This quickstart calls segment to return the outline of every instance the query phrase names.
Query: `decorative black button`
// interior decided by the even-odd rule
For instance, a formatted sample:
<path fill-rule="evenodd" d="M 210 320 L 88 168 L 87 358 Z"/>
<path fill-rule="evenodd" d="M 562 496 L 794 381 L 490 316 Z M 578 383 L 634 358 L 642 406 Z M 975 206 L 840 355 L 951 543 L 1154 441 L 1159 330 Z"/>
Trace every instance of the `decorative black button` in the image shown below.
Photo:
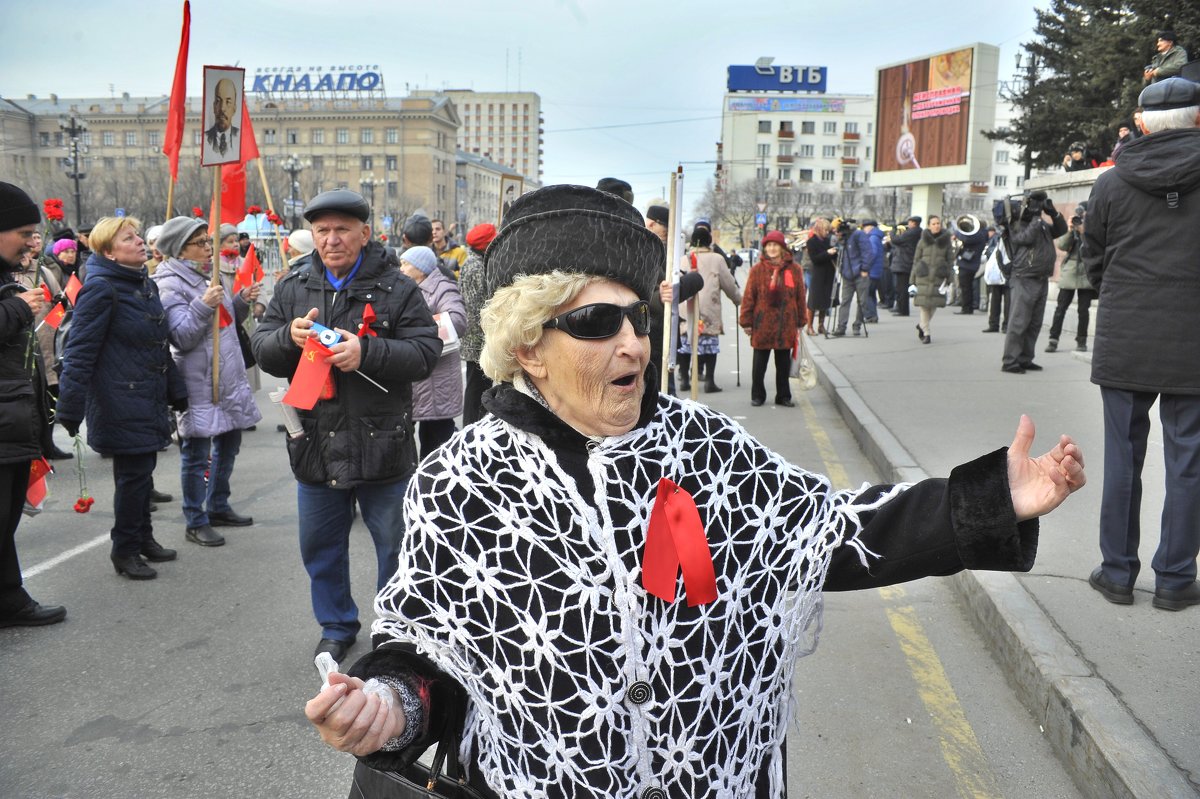
<path fill-rule="evenodd" d="M 656 787 L 652 787 L 645 790 L 642 795 L 641 799 L 667 799 L 667 795 L 664 789 Z"/>
<path fill-rule="evenodd" d="M 633 683 L 629 688 L 627 692 L 627 698 L 633 705 L 643 705 L 651 699 L 652 692 L 649 683 L 640 680 Z"/>

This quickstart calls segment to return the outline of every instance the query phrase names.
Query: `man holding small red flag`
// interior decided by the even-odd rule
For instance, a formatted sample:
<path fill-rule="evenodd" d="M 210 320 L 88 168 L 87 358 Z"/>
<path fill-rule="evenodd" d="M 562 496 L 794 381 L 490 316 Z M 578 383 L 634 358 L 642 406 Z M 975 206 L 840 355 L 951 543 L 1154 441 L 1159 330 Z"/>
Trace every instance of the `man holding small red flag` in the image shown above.
<path fill-rule="evenodd" d="M 304 434 L 287 442 L 291 466 L 298 483 L 299 535 L 302 559 L 310 577 L 314 614 L 323 631 L 316 653 L 327 652 L 340 662 L 355 641 L 361 626 L 348 582 L 348 538 L 356 500 L 375 543 L 380 589 L 396 570 L 404 525 L 401 499 L 417 464 L 412 421 L 411 383 L 429 375 L 442 350 L 437 328 L 416 284 L 401 273 L 383 245 L 371 239 L 369 203 L 356 192 L 340 189 L 318 194 L 303 213 L 311 226 L 315 248 L 308 262 L 297 266 L 278 282 L 263 319 L 251 337 L 258 365 L 269 374 L 292 379 L 288 402 L 297 407 Z M 337 341 L 320 342 L 314 335 L 314 322 L 323 325 Z"/>
<path fill-rule="evenodd" d="M 21 518 L 31 475 L 31 463 L 40 457 L 41 418 L 44 412 L 44 382 L 37 371 L 40 358 L 29 359 L 34 318 L 45 306 L 42 289 L 36 288 L 23 291 L 9 290 L 0 293 L 0 391 L 6 401 L 0 404 L 0 499 L 0 627 L 45 625 L 59 623 L 66 617 L 66 609 L 60 606 L 43 606 L 31 598 L 24 588 L 15 543 L 15 534 Z M 20 253 L 30 245 L 41 219 L 40 209 L 21 188 L 0 181 L 0 287 L 14 284 L 13 275 Z"/>

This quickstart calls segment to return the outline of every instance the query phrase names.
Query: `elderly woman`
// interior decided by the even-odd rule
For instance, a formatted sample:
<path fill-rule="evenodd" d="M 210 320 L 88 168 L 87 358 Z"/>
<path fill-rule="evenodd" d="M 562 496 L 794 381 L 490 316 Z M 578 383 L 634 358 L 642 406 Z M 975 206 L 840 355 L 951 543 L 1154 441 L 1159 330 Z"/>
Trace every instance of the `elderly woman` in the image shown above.
<path fill-rule="evenodd" d="M 762 406 L 766 399 L 765 379 L 768 363 L 773 355 L 776 371 L 774 404 L 783 407 L 794 407 L 790 387 L 791 350 L 798 342 L 799 330 L 807 321 L 806 296 L 802 272 L 787 249 L 784 234 L 772 230 L 763 237 L 763 253 L 758 263 L 751 267 L 741 306 L 739 322 L 749 337 L 753 351 L 751 401 L 752 406 Z"/>
<path fill-rule="evenodd" d="M 954 254 L 950 232 L 943 228 L 939 217 L 931 215 L 926 229 L 922 233 L 914 254 L 909 293 L 920 312 L 919 321 L 916 326 L 918 336 L 924 344 L 931 344 L 930 326 L 932 318 L 937 308 L 947 305 L 945 290 L 953 276 Z"/>
<path fill-rule="evenodd" d="M 166 222 L 156 244 L 164 259 L 153 274 L 167 316 L 173 360 L 186 381 L 189 407 L 177 419 L 181 451 L 181 478 L 186 539 L 202 546 L 221 546 L 226 540 L 212 528 L 219 526 L 248 526 L 253 519 L 236 513 L 230 505 L 230 480 L 244 429 L 262 419 L 248 381 L 235 326 L 244 322 L 257 292 L 254 287 L 244 288 L 230 298 L 221 284 L 212 285 L 213 251 L 206 220 L 181 216 Z M 219 348 L 217 402 L 213 401 L 213 315 L 224 316 L 218 334 Z"/>
<path fill-rule="evenodd" d="M 658 393 L 649 354 L 647 309 L 664 261 L 662 245 L 628 204 L 590 188 L 550 186 L 517 199 L 487 254 L 487 275 L 494 294 L 485 310 L 483 368 L 500 384 L 485 398 L 492 415 L 462 432 L 421 465 L 405 497 L 410 526 L 396 575 L 377 597 L 374 635 L 381 645 L 309 701 L 305 712 L 331 746 L 360 756 L 355 782 L 369 785 L 375 771 L 403 768 L 432 741 L 459 736 L 470 785 L 488 796 L 598 796 L 779 797 L 784 794 L 783 753 L 796 661 L 815 647 L 823 590 L 858 589 L 970 568 L 1029 569 L 1036 551 L 1037 520 L 1084 483 L 1082 454 L 1066 435 L 1039 459 L 1028 456 L 1033 424 L 1023 417 L 1013 444 L 956 469 L 948 479 L 834 492 L 828 479 L 783 461 L 734 422 L 707 407 Z M 383 683 L 383 692 L 363 691 L 367 677 Z"/>
<path fill-rule="evenodd" d="M 144 243 L 138 233 L 139 221 L 131 217 L 106 217 L 97 222 L 89 238 L 93 252 L 86 265 L 88 277 L 77 298 L 72 332 L 65 349 L 58 404 L 58 422 L 74 437 L 85 417 L 88 425 L 88 443 L 94 450 L 112 457 L 114 488 L 111 561 L 117 573 L 135 581 L 153 579 L 158 573 L 145 562 L 173 561 L 176 551 L 162 547 L 153 537 L 150 512 L 153 472 L 159 451 L 171 444 L 169 407 L 181 411 L 187 408 L 187 390 L 169 353 L 168 324 L 155 283 L 149 279 L 145 266 Z"/>
<path fill-rule="evenodd" d="M 454 418 L 463 412 L 463 387 L 461 359 L 458 346 L 448 348 L 444 346 L 441 356 L 428 378 L 412 384 L 413 420 L 418 422 L 419 454 L 422 458 L 448 440 L 455 432 Z M 418 284 L 431 314 L 440 322 L 447 317 L 457 336 L 461 337 L 467 330 L 467 318 L 462 296 L 456 283 L 441 272 L 438 258 L 430 247 L 416 246 L 405 250 L 400 256 L 400 271 Z M 439 323 L 439 334 L 443 334 L 444 328 Z"/>

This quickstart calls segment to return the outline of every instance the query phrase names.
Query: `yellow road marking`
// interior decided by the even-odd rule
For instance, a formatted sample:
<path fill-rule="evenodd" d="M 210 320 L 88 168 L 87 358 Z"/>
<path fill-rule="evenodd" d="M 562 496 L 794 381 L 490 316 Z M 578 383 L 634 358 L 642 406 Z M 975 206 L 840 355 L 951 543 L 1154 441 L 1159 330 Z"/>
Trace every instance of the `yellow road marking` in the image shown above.
<path fill-rule="evenodd" d="M 891 606 L 884 608 L 890 624 L 904 653 L 922 701 L 938 733 L 943 757 L 955 781 L 958 794 L 965 799 L 1000 799 L 1001 795 L 994 775 L 932 645 L 925 633 L 914 608 L 906 603 L 907 595 L 902 587 L 892 586 L 878 589 L 880 596 Z M 807 429 L 816 446 L 818 454 L 835 489 L 850 488 L 849 477 L 829 437 L 819 423 L 815 409 L 805 393 L 801 392 L 800 403 Z"/>

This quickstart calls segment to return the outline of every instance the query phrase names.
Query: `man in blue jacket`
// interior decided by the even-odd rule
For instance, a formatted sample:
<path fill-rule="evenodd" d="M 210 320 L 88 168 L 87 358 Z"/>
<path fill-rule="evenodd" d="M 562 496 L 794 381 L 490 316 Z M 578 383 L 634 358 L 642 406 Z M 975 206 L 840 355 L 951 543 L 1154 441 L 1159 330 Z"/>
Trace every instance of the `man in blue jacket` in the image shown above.
<path fill-rule="evenodd" d="M 45 303 L 41 289 L 24 291 L 14 282 L 12 274 L 21 253 L 33 239 L 41 218 L 39 208 L 21 188 L 0 181 L 0 395 L 5 401 L 0 404 L 0 515 L 0 627 L 45 625 L 59 623 L 67 616 L 65 607 L 39 605 L 24 589 L 15 543 L 15 534 L 21 518 L 30 474 L 30 463 L 40 456 L 39 442 L 42 425 L 42 378 L 36 370 L 40 356 L 26 358 L 32 338 L 32 322 Z"/>
<path fill-rule="evenodd" d="M 417 284 L 402 274 L 381 243 L 371 240 L 370 207 L 361 194 L 341 189 L 318 194 L 303 213 L 312 228 L 315 247 L 309 264 L 293 269 L 278 283 L 264 317 L 252 336 L 253 350 L 260 367 L 276 377 L 293 377 L 315 321 L 342 334 L 326 361 L 332 366 L 322 393 L 311 410 L 298 410 L 304 433 L 288 441 L 288 453 L 297 482 L 299 534 L 302 558 L 310 577 L 313 612 L 323 632 L 315 654 L 327 652 L 339 663 L 353 644 L 361 627 L 349 585 L 349 536 L 355 502 L 374 541 L 377 559 L 377 588 L 382 588 L 396 570 L 404 527 L 401 501 L 417 460 L 413 435 L 411 383 L 427 377 L 442 353 L 437 328 Z"/>
<path fill-rule="evenodd" d="M 837 337 L 845 336 L 848 322 L 849 308 L 852 300 L 857 298 L 857 311 L 852 333 L 856 336 L 861 335 L 861 329 L 874 310 L 867 308 L 871 266 L 874 259 L 874 246 L 868 231 L 876 226 L 875 220 L 865 220 L 862 227 L 852 232 L 849 236 L 844 255 L 839 264 L 841 300 L 837 318 L 837 326 L 833 335 Z"/>

